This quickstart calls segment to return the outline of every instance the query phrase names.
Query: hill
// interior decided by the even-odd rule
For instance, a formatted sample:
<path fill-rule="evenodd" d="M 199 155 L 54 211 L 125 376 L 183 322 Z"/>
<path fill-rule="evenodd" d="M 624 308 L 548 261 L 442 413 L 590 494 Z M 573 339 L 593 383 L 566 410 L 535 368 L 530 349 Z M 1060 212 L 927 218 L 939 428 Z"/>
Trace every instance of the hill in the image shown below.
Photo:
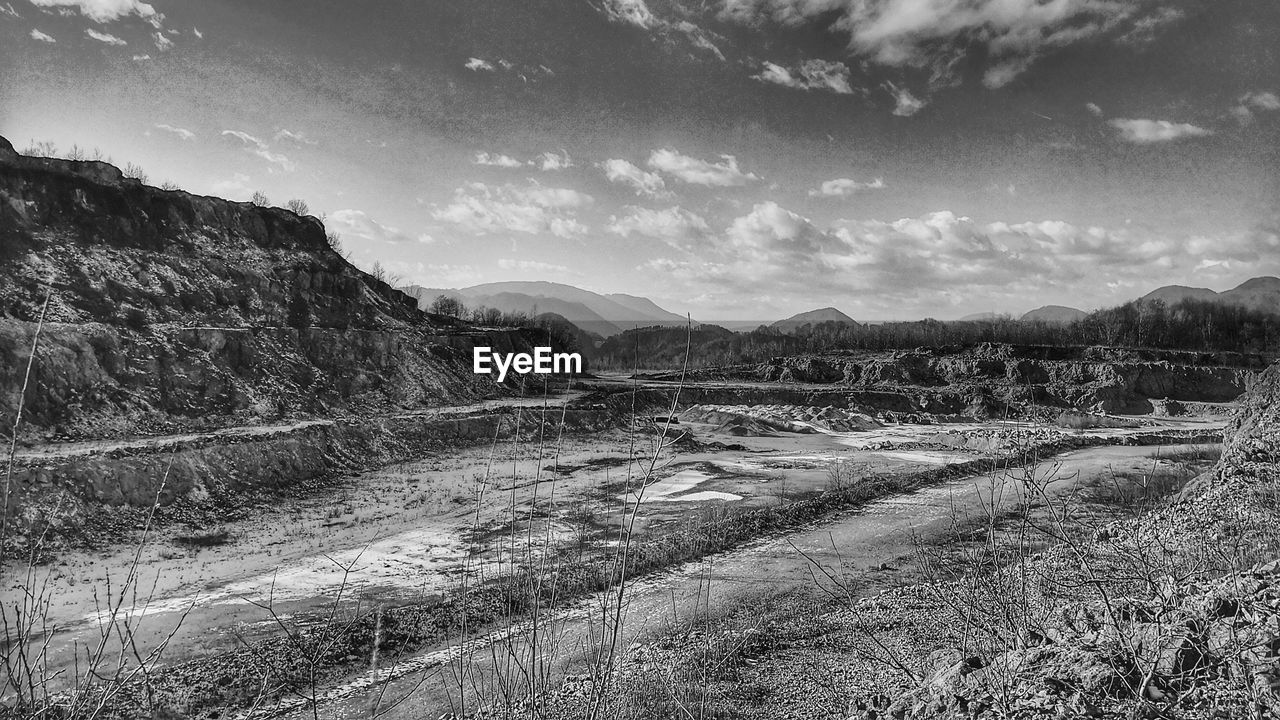
<path fill-rule="evenodd" d="M 551 312 L 561 316 L 583 329 L 607 337 L 636 327 L 684 325 L 685 318 L 667 311 L 646 298 L 620 294 L 604 295 L 565 284 L 542 281 L 513 281 L 483 284 L 459 289 L 428 288 L 416 286 L 404 287 L 405 292 L 417 298 L 423 308 L 442 293 L 457 298 L 469 307 L 484 306 L 498 308 L 506 312 L 522 312 L 532 316 L 545 312 Z"/>
<path fill-rule="evenodd" d="M 855 326 L 859 324 L 844 313 L 833 307 L 825 307 L 797 314 L 785 319 L 772 323 L 769 327 L 784 332 L 792 332 L 805 325 L 816 325 L 827 322 L 841 323 Z"/>
<path fill-rule="evenodd" d="M 1169 305 L 1188 299 L 1235 305 L 1266 312 L 1280 313 L 1280 278 L 1264 276 L 1248 280 L 1236 287 L 1220 293 L 1207 288 L 1197 288 L 1174 285 L 1161 287 L 1142 296 L 1139 300 L 1145 302 L 1160 300 Z"/>
<path fill-rule="evenodd" d="M 1047 305 L 1027 312 L 1018 319 L 1023 322 L 1042 322 L 1052 324 L 1068 324 L 1082 319 L 1088 316 L 1087 312 L 1075 308 L 1056 305 Z"/>
<path fill-rule="evenodd" d="M 81 439 L 253 424 L 336 413 L 385 411 L 465 402 L 499 391 L 490 378 L 471 373 L 468 358 L 475 333 L 463 324 L 421 313 L 411 298 L 353 266 L 328 244 L 322 222 L 287 211 L 147 186 L 108 164 L 22 156 L 0 140 L 0 256 L 0 417 L 13 418 L 33 342 L 40 333 L 23 418 L 23 434 Z M 520 343 L 518 331 L 500 338 L 477 336 L 487 343 Z"/>

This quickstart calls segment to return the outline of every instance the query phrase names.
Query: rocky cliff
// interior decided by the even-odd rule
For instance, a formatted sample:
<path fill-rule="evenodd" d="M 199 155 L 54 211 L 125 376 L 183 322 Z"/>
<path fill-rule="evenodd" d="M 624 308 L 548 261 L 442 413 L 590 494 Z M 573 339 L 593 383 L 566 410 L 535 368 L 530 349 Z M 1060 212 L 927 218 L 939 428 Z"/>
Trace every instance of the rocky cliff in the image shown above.
<path fill-rule="evenodd" d="M 532 344 L 519 332 L 480 335 L 451 320 L 421 313 L 413 299 L 354 267 L 328 244 L 322 222 L 284 210 L 148 187 L 108 164 L 20 156 L 0 137 L 0 421 L 11 426 L 39 321 L 44 317 L 23 412 L 23 438 L 84 439 L 257 423 L 317 414 L 361 413 L 458 403 L 502 390 L 470 372 L 469 348 L 478 343 L 511 349 Z"/>
<path fill-rule="evenodd" d="M 1248 377 L 1266 366 L 1266 357 L 1233 353 L 1203 353 L 1095 347 L 1020 346 L 1000 344 L 982 344 L 971 348 L 945 347 L 893 352 L 872 352 L 780 357 L 761 364 L 691 371 L 691 379 L 729 379 L 783 383 L 828 384 L 866 393 L 883 392 L 927 397 L 947 412 L 1003 414 L 1011 403 L 1136 414 L 1151 413 L 1167 401 L 1220 403 L 1232 401 L 1244 391 Z"/>

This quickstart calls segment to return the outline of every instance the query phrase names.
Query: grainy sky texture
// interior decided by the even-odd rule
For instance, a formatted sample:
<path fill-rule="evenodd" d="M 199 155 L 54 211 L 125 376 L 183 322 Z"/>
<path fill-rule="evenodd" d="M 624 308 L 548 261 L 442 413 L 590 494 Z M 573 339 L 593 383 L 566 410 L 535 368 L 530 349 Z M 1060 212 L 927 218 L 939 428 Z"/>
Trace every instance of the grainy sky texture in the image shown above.
<path fill-rule="evenodd" d="M 245 200 L 258 189 L 278 204 L 302 197 L 340 233 L 358 265 L 380 262 L 407 282 L 439 288 L 513 279 L 546 279 L 600 291 L 640 294 L 699 319 L 770 319 L 831 304 L 860 319 L 951 317 L 982 311 L 1018 312 L 1050 302 L 1090 309 L 1123 301 L 1168 282 L 1225 289 L 1249 277 L 1280 272 L 1280 3 L 1270 0 L 564 0 L 276 1 L 0 0 L 0 132 L 21 149 L 36 140 L 92 148 L 194 192 Z"/>

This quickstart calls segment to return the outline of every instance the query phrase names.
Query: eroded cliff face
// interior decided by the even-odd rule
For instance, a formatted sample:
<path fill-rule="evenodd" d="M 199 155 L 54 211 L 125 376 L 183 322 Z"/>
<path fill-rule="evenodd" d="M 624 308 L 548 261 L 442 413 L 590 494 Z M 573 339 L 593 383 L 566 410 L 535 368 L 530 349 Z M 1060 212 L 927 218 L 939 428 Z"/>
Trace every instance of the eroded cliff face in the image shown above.
<path fill-rule="evenodd" d="M 1122 413 L 1143 414 L 1159 410 L 1164 401 L 1222 403 L 1234 400 L 1243 392 L 1250 376 L 1265 366 L 1265 357 L 1171 351 L 1150 351 L 1097 347 L 1064 348 L 986 344 L 971 348 L 930 348 L 890 353 L 856 353 L 775 358 L 772 362 L 721 370 L 692 372 L 695 379 L 714 373 L 727 378 L 765 382 L 829 384 L 864 393 L 888 393 L 916 397 L 917 410 L 927 410 L 926 405 L 936 406 L 930 411 L 977 415 L 1006 413 L 1010 403 Z"/>
<path fill-rule="evenodd" d="M 464 402 L 501 391 L 488 377 L 470 373 L 470 348 L 478 343 L 508 350 L 529 348 L 534 338 L 522 332 L 482 333 L 419 311 L 414 300 L 356 268 L 328 245 L 321 222 L 286 211 L 144 186 L 108 164 L 20 156 L 0 137 L 0 420 L 12 424 L 39 320 L 44 319 L 26 397 L 22 430 L 25 438 L 107 438 L 142 432 L 165 432 L 272 421 L 311 414 L 369 413 Z"/>

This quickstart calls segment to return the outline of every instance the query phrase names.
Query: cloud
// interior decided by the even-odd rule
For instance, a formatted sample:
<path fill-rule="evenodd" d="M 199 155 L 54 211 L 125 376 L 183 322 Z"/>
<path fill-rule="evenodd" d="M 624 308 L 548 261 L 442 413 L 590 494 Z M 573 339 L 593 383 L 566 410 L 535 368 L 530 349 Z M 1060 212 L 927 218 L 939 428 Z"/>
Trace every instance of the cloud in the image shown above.
<path fill-rule="evenodd" d="M 759 179 L 755 174 L 742 172 L 739 168 L 735 157 L 731 155 L 722 155 L 719 163 L 710 162 L 690 157 L 670 149 L 660 149 L 652 152 L 648 160 L 649 167 L 669 174 L 686 183 L 706 186 L 721 187 L 743 186 Z"/>
<path fill-rule="evenodd" d="M 988 87 L 1001 87 L 1033 64 L 1035 60 L 1054 50 L 1105 35 L 1136 22 L 1144 23 L 1141 32 L 1154 36 L 1158 28 L 1170 22 L 1170 12 L 1158 8 L 1148 16 L 1143 16 L 1144 0 L 721 0 L 719 19 L 756 28 L 775 26 L 794 28 L 809 25 L 846 36 L 854 55 L 885 66 L 933 69 L 936 81 L 946 85 L 962 57 L 976 51 L 990 63 L 983 80 Z"/>
<path fill-rule="evenodd" d="M 290 142 L 299 145 L 306 145 L 313 146 L 318 144 L 318 141 L 307 137 L 304 133 L 292 131 L 282 128 L 273 135 L 273 140 L 277 142 Z"/>
<path fill-rule="evenodd" d="M 134 54 L 131 59 L 136 62 L 148 61 L 153 58 L 148 54 Z"/>
<path fill-rule="evenodd" d="M 1141 46 L 1151 43 L 1163 28 L 1184 18 L 1186 14 L 1182 11 L 1174 8 L 1163 7 L 1165 8 L 1155 8 L 1151 15 L 1139 17 L 1133 22 L 1129 30 L 1119 37 L 1118 41 L 1125 44 Z"/>
<path fill-rule="evenodd" d="M 819 188 L 809 190 L 808 195 L 812 197 L 846 197 L 852 195 L 861 190 L 869 190 L 884 189 L 886 185 L 882 178 L 876 178 L 869 182 L 860 182 L 845 177 L 831 180 L 824 181 Z"/>
<path fill-rule="evenodd" d="M 17 19 L 21 19 L 21 15 L 13 8 L 11 3 L 5 3 L 4 5 L 0 5 L 0 15 L 5 15 Z"/>
<path fill-rule="evenodd" d="M 476 234 L 489 234 L 501 232 L 515 232 L 527 234 L 548 234 L 563 238 L 577 237 L 586 233 L 588 228 L 577 220 L 577 211 L 591 204 L 594 200 L 591 196 L 571 189 L 546 187 L 533 182 L 524 188 L 510 185 L 494 186 L 473 182 L 457 189 L 451 203 L 432 212 L 432 218 L 455 224 Z"/>
<path fill-rule="evenodd" d="M 167 51 L 173 47 L 173 42 L 162 33 L 157 31 L 152 34 L 154 43 L 157 49 L 161 51 Z"/>
<path fill-rule="evenodd" d="M 375 220 L 364 211 L 353 209 L 341 209 L 329 214 L 325 221 L 327 229 L 337 232 L 347 243 L 352 237 L 368 243 L 403 244 L 429 244 L 434 240 L 427 234 L 413 235 L 383 224 Z"/>
<path fill-rule="evenodd" d="M 1089 113 L 1096 117 L 1102 117 L 1104 113 L 1101 107 L 1096 104 L 1089 102 L 1085 106 Z"/>
<path fill-rule="evenodd" d="M 895 107 L 893 111 L 894 116 L 908 117 L 917 113 L 927 105 L 927 101 L 915 97 L 908 89 L 899 87 L 891 82 L 885 82 L 885 88 L 895 100 Z"/>
<path fill-rule="evenodd" d="M 291 171 L 295 170 L 295 164 L 285 155 L 271 151 L 267 143 L 256 137 L 245 132 L 237 130 L 223 130 L 220 134 L 224 136 L 234 138 L 243 143 L 244 149 L 254 155 L 286 171 Z"/>
<path fill-rule="evenodd" d="M 610 182 L 629 186 L 639 195 L 657 198 L 667 196 L 665 183 L 660 175 L 646 171 L 624 159 L 609 159 L 600 164 Z"/>
<path fill-rule="evenodd" d="M 476 57 L 470 57 L 464 66 L 465 68 L 474 71 L 479 71 L 494 72 L 496 69 L 494 65 L 487 61 Z"/>
<path fill-rule="evenodd" d="M 98 23 L 112 22 L 126 16 L 132 15 L 144 19 L 158 28 L 164 17 L 149 4 L 138 0 L 29 0 L 33 5 L 43 8 L 66 8 L 78 10 L 81 14 Z"/>
<path fill-rule="evenodd" d="M 185 141 L 194 139 L 195 133 L 187 129 L 162 123 L 154 124 L 154 128 L 174 134 L 180 139 Z"/>
<path fill-rule="evenodd" d="M 116 36 L 89 28 L 85 30 L 87 37 L 109 45 L 118 46 L 128 45 L 126 41 Z"/>
<path fill-rule="evenodd" d="M 633 235 L 660 240 L 674 247 L 689 250 L 696 249 L 701 242 L 712 236 L 712 231 L 705 219 L 694 213 L 678 207 L 655 210 L 641 207 L 629 207 L 627 214 L 620 217 L 612 216 L 605 230 L 623 237 L 629 237 Z"/>
<path fill-rule="evenodd" d="M 473 163 L 477 165 L 510 168 L 516 168 L 523 167 L 524 163 L 509 156 L 502 154 L 492 154 L 485 152 L 479 152 L 474 156 Z"/>
<path fill-rule="evenodd" d="M 1241 104 L 1257 110 L 1272 111 L 1280 110 L 1280 96 L 1273 92 L 1267 91 L 1252 91 L 1243 95 L 1240 100 Z"/>
<path fill-rule="evenodd" d="M 1250 91 L 1240 97 L 1237 104 L 1228 111 L 1242 124 L 1250 124 L 1254 119 L 1254 111 L 1268 112 L 1280 110 L 1280 96 L 1273 92 L 1267 91 Z"/>
<path fill-rule="evenodd" d="M 533 162 L 541 171 L 551 171 L 567 169 L 573 166 L 573 162 L 567 152 L 562 150 L 559 154 L 552 152 L 544 152 Z"/>
<path fill-rule="evenodd" d="M 1149 144 L 1167 142 L 1182 139 L 1211 135 L 1213 131 L 1186 123 L 1177 123 L 1161 120 L 1116 118 L 1107 122 L 1119 131 L 1121 140 L 1137 144 Z"/>
<path fill-rule="evenodd" d="M 819 90 L 832 92 L 838 94 L 852 94 L 854 91 L 850 84 L 850 72 L 847 66 L 839 62 L 816 59 L 810 59 L 805 61 L 794 71 L 770 62 L 764 62 L 762 71 L 756 75 L 752 75 L 752 79 L 802 90 Z"/>
<path fill-rule="evenodd" d="M 1013 307 L 1026 306 L 1028 297 L 1050 297 L 1063 300 L 1089 292 L 1096 298 L 1108 292 L 1100 277 L 1120 288 L 1131 287 L 1142 290 L 1115 300 L 1126 300 L 1162 282 L 1184 281 L 1205 264 L 1247 267 L 1255 274 L 1280 271 L 1280 234 L 1272 230 L 1207 236 L 1178 237 L 1138 228 L 1106 228 L 1055 221 L 982 223 L 944 210 L 894 221 L 847 221 L 825 228 L 773 202 L 763 202 L 732 221 L 724 231 L 703 237 L 697 255 L 656 260 L 646 268 L 674 282 L 671 292 L 694 293 L 712 292 L 740 298 L 757 298 L 764 292 L 792 294 L 815 304 L 841 298 L 899 313 L 905 308 L 935 308 L 953 298 L 967 302 L 1000 298 Z"/>
<path fill-rule="evenodd" d="M 192 31 L 193 35 L 198 39 L 204 39 L 204 34 L 197 28 L 193 26 Z"/>
<path fill-rule="evenodd" d="M 659 22 L 647 6 L 644 0 L 604 0 L 604 9 L 608 17 L 613 21 L 646 29 L 656 26 Z"/>
<path fill-rule="evenodd" d="M 55 39 L 49 35 L 37 29 L 32 29 L 29 35 L 32 39 L 47 43 L 56 43 Z"/>
<path fill-rule="evenodd" d="M 505 258 L 500 258 L 497 263 L 500 268 L 506 270 L 517 270 L 524 273 L 539 274 L 573 274 L 566 266 L 530 260 L 520 260 Z"/>

